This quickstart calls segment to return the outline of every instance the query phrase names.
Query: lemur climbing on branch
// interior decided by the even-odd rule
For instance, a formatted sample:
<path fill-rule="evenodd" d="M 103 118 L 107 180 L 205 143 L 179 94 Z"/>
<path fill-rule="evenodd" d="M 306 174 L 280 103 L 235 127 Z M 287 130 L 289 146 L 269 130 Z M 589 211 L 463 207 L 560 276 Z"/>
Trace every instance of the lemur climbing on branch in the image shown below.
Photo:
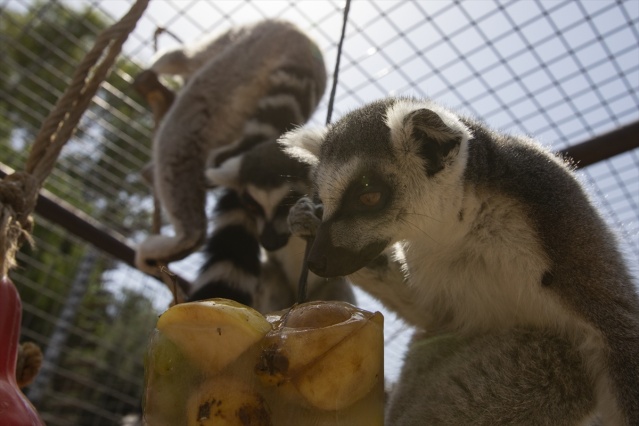
<path fill-rule="evenodd" d="M 233 29 L 193 49 L 187 48 L 177 49 L 160 56 L 150 68 L 158 73 L 180 74 L 187 80 L 155 133 L 152 152 L 152 180 L 154 190 L 173 228 L 174 235 L 152 235 L 140 244 L 136 253 L 136 266 L 152 274 L 158 274 L 157 263 L 182 259 L 200 246 L 206 238 L 207 220 L 205 209 L 207 185 L 204 174 L 205 167 L 221 165 L 225 160 L 248 150 L 259 143 L 277 138 L 282 133 L 306 122 L 314 111 L 325 90 L 326 72 L 322 56 L 316 44 L 292 24 L 276 20 L 266 20 L 253 25 Z"/>

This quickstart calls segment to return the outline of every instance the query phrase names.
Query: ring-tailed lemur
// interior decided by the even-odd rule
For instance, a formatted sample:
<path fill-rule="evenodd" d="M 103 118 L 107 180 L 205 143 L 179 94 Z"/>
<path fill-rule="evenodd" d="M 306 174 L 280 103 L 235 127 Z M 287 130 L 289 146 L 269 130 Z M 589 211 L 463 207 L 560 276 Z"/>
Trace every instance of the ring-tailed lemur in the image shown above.
<path fill-rule="evenodd" d="M 206 246 L 207 259 L 195 284 L 189 300 L 198 300 L 216 297 L 229 298 L 253 307 L 264 314 L 292 306 L 297 301 L 298 287 L 306 241 L 298 236 L 291 236 L 288 223 L 289 209 L 302 197 L 311 191 L 308 165 L 285 155 L 274 139 L 257 146 L 243 154 L 229 159 L 219 167 L 207 169 L 206 175 L 211 184 L 222 187 L 222 191 L 216 203 L 214 215 L 215 226 Z M 310 273 L 308 277 L 308 300 L 341 300 L 354 303 L 355 299 L 349 284 L 344 278 L 326 279 Z M 306 220 L 310 214 L 302 210 L 301 219 Z M 260 248 L 265 249 L 263 256 Z"/>
<path fill-rule="evenodd" d="M 575 177 L 569 165 L 528 138 L 497 133 L 476 120 L 464 118 L 428 100 L 388 98 L 357 109 L 323 130 L 297 129 L 280 139 L 289 154 L 314 165 L 315 185 L 323 206 L 323 217 L 309 255 L 309 268 L 320 276 L 347 276 L 426 333 L 412 345 L 386 419 L 390 425 L 469 424 L 572 425 L 576 424 L 639 425 L 639 297 L 614 237 Z"/>
<path fill-rule="evenodd" d="M 205 240 L 207 220 L 205 209 L 206 184 L 203 172 L 207 165 L 215 165 L 264 141 L 278 138 L 284 131 L 306 122 L 316 107 L 325 89 L 326 72 L 322 56 L 317 46 L 303 33 L 290 23 L 274 20 L 267 20 L 251 26 L 233 30 L 224 34 L 194 54 L 184 50 L 182 55 L 174 52 L 160 58 L 152 68 L 159 72 L 169 71 L 181 73 L 189 77 L 162 121 L 154 138 L 152 158 L 154 191 L 174 228 L 174 236 L 158 235 L 149 236 L 136 250 L 136 266 L 152 274 L 158 274 L 155 265 L 158 261 L 168 262 L 180 259 L 194 251 Z M 172 59 L 179 63 L 186 56 L 188 63 L 172 67 Z"/>

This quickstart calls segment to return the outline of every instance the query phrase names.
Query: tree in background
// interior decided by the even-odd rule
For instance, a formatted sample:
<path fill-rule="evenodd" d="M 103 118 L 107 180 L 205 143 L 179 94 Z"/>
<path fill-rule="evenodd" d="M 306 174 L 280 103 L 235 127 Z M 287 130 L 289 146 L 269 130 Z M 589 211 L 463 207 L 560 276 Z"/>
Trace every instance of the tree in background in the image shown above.
<path fill-rule="evenodd" d="M 37 407 L 48 425 L 113 425 L 121 415 L 138 409 L 143 379 L 142 361 L 148 335 L 158 316 L 150 301 L 137 292 L 126 291 L 116 294 L 105 289 L 104 273 L 114 266 L 112 262 L 58 228 L 37 218 L 34 233 L 36 249 L 25 247 L 19 257 L 20 267 L 12 275 L 24 301 L 23 338 L 37 342 L 45 350 L 50 347 L 53 334 L 63 340 L 57 350 L 57 362 L 48 381 L 38 390 L 28 389 L 26 393 L 39 395 Z M 130 88 L 131 77 L 139 73 L 139 67 L 127 60 L 119 60 L 81 122 L 77 132 L 61 154 L 58 165 L 46 186 L 52 193 L 127 236 L 149 223 L 148 190 L 136 175 L 148 158 L 148 149 L 131 149 L 142 141 L 150 141 L 152 124 L 150 115 Z M 58 2 L 34 2 L 26 11 L 0 9 L 0 60 L 3 65 L 0 69 L 0 162 L 22 170 L 31 143 L 42 122 L 68 84 L 76 66 L 91 46 L 95 37 L 109 22 L 92 8 L 72 9 Z"/>
<path fill-rule="evenodd" d="M 19 133 L 18 138 L 29 141 L 33 139 L 42 121 L 66 87 L 75 68 L 74 64 L 78 63 L 90 46 L 96 33 L 106 27 L 104 19 L 93 11 L 86 9 L 81 12 L 74 12 L 61 6 L 56 2 L 37 2 L 31 6 L 26 13 L 13 12 L 7 9 L 3 10 L 0 22 L 0 31 L 3 47 L 0 56 L 3 66 L 0 70 L 0 121 L 0 136 L 3 143 L 15 133 Z"/>

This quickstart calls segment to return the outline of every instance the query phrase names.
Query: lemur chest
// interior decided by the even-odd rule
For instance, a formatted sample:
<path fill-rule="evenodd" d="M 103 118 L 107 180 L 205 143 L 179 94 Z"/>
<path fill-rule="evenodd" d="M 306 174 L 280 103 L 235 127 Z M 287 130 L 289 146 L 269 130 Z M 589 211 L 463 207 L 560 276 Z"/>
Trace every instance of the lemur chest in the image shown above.
<path fill-rule="evenodd" d="M 562 309 L 549 291 L 542 286 L 542 277 L 550 266 L 538 236 L 522 207 L 516 202 L 503 197 L 470 197 L 454 220 L 442 228 L 442 233 L 434 238 L 415 239 L 408 242 L 405 248 L 406 267 L 410 283 L 416 290 L 419 302 L 427 312 L 432 313 L 438 327 L 468 328 L 492 328 L 504 325 L 546 323 L 554 320 Z"/>

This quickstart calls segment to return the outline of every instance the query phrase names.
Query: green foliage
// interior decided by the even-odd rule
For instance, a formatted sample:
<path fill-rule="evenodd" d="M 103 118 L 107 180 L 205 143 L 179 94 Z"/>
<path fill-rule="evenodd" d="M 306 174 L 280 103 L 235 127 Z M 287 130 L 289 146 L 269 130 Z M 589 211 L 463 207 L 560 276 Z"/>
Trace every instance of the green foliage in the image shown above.
<path fill-rule="evenodd" d="M 141 398 L 141 388 L 143 372 L 143 361 L 148 335 L 153 328 L 157 319 L 157 313 L 148 299 L 137 293 L 125 290 L 120 298 L 114 299 L 112 294 L 99 289 L 93 289 L 97 291 L 86 294 L 86 303 L 93 306 L 95 311 L 83 310 L 75 321 L 85 330 L 90 330 L 90 340 L 85 336 L 74 335 L 69 344 L 70 349 L 61 363 L 59 368 L 91 379 L 86 382 L 76 383 L 65 380 L 54 381 L 52 392 L 57 394 L 64 393 L 83 399 L 89 394 L 91 403 L 111 413 L 123 414 L 123 408 L 128 406 L 130 411 L 134 411 Z M 55 401 L 56 410 L 68 413 L 68 424 L 84 424 L 109 425 L 113 424 L 113 420 L 103 418 L 97 419 L 94 413 L 89 410 L 73 410 L 73 405 L 65 406 L 64 401 Z"/>
<path fill-rule="evenodd" d="M 125 235 L 150 223 L 148 208 L 140 209 L 140 198 L 149 195 L 149 190 L 136 175 L 148 160 L 148 147 L 139 150 L 140 141 L 151 141 L 152 118 L 131 86 L 132 76 L 139 74 L 140 68 L 129 60 L 120 59 L 97 94 L 97 101 L 91 105 L 81 121 L 74 136 L 63 149 L 57 167 L 47 185 L 47 189 L 71 204 L 98 219 L 108 218 L 111 226 L 122 224 L 117 230 Z M 91 47 L 96 34 L 107 26 L 106 20 L 92 8 L 86 7 L 78 12 L 57 2 L 35 2 L 24 14 L 5 8 L 0 24 L 0 38 L 4 45 L 0 53 L 4 65 L 0 69 L 0 147 L 3 153 L 1 161 L 15 169 L 21 169 L 28 153 L 28 149 L 41 124 L 68 85 L 77 65 Z M 110 191 L 105 191 L 105 185 L 111 185 Z"/>
<path fill-rule="evenodd" d="M 54 323 L 50 318 L 55 318 L 60 314 L 64 300 L 70 286 L 70 282 L 76 273 L 79 261 L 84 254 L 85 248 L 63 233 L 59 229 L 48 224 L 44 223 L 34 228 L 33 237 L 36 243 L 36 247 L 24 246 L 18 258 L 20 267 L 16 272 L 15 281 L 24 304 L 30 306 L 23 314 L 23 328 L 29 329 L 29 334 L 45 336 L 49 336 L 53 331 Z M 43 313 L 50 314 L 49 318 L 43 318 Z"/>
<path fill-rule="evenodd" d="M 77 64 L 91 44 L 95 34 L 106 27 L 106 21 L 94 11 L 88 8 L 78 13 L 60 6 L 57 2 L 45 2 L 35 2 L 24 15 L 7 9 L 2 11 L 4 17 L 0 21 L 0 37 L 3 41 L 2 64 L 0 72 L 0 117 L 5 117 L 0 125 L 0 142 L 6 143 L 12 132 L 21 130 L 25 139 L 32 140 L 42 121 L 68 84 Z M 6 124 L 6 117 L 16 125 L 12 126 Z"/>

